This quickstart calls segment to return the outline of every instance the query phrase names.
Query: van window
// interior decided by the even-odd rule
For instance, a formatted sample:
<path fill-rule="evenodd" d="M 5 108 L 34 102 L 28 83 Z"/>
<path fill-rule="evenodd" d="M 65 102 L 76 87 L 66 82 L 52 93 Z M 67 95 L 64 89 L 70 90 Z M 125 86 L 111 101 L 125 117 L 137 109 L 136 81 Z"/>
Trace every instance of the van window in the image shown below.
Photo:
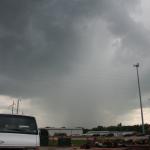
<path fill-rule="evenodd" d="M 34 117 L 25 116 L 13 115 L 0 115 L 0 132 L 7 133 L 12 133 L 27 134 L 38 134 L 38 132 L 36 122 Z"/>

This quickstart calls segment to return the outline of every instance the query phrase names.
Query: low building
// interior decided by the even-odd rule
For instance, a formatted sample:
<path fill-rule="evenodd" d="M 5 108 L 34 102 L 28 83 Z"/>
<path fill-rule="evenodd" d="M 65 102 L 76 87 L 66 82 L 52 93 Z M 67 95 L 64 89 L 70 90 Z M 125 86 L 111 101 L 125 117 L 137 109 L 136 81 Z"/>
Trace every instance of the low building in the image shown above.
<path fill-rule="evenodd" d="M 130 131 L 90 131 L 85 134 L 82 135 L 87 136 L 96 136 L 94 135 L 101 136 L 111 136 L 109 135 L 114 136 L 121 136 L 132 135 L 136 132 Z"/>
<path fill-rule="evenodd" d="M 53 128 L 49 127 L 51 128 L 45 128 L 48 130 L 49 136 L 52 136 L 60 134 L 64 134 L 68 136 L 79 136 L 83 134 L 83 129 L 81 128 Z"/>

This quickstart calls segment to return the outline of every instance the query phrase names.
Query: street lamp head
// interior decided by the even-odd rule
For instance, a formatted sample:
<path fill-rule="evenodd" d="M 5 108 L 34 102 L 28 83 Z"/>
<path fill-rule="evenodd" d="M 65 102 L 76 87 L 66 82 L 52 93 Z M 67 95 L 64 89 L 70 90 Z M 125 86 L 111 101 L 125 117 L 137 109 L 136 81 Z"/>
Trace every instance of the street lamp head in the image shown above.
<path fill-rule="evenodd" d="M 137 67 L 139 67 L 139 63 L 138 63 L 132 66 L 139 68 Z"/>

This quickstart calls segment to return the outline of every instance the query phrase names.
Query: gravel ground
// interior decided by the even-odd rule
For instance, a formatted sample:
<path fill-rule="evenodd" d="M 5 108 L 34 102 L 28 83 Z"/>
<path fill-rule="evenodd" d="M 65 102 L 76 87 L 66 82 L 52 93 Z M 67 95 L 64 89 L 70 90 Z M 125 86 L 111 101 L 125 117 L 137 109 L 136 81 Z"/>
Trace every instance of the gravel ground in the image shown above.
<path fill-rule="evenodd" d="M 67 148 L 59 147 L 41 147 L 40 150 L 84 150 L 86 149 L 75 148 L 71 147 Z M 88 149 L 91 150 L 125 150 L 125 148 L 90 148 L 92 149 Z"/>
<path fill-rule="evenodd" d="M 57 147 L 40 147 L 40 150 L 73 150 L 75 149 L 68 147 L 70 148 Z"/>
<path fill-rule="evenodd" d="M 131 147 L 121 148 L 92 148 L 87 150 L 150 150 L 150 147 L 148 147 L 142 146 L 144 147 L 138 146 L 137 147 L 135 146 Z M 85 150 L 87 149 L 83 149 L 72 147 L 67 148 L 61 147 L 41 147 L 40 150 Z"/>

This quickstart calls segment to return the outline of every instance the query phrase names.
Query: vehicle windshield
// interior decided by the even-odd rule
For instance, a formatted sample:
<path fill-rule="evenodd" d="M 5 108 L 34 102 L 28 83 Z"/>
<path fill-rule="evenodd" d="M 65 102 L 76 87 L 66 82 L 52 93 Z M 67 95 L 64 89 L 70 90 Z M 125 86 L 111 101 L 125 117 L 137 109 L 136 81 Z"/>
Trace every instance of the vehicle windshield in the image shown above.
<path fill-rule="evenodd" d="M 0 132 L 7 133 L 13 133 L 28 134 L 38 134 L 38 132 L 36 122 L 34 118 L 34 117 L 23 116 L 11 115 L 0 115 Z"/>

